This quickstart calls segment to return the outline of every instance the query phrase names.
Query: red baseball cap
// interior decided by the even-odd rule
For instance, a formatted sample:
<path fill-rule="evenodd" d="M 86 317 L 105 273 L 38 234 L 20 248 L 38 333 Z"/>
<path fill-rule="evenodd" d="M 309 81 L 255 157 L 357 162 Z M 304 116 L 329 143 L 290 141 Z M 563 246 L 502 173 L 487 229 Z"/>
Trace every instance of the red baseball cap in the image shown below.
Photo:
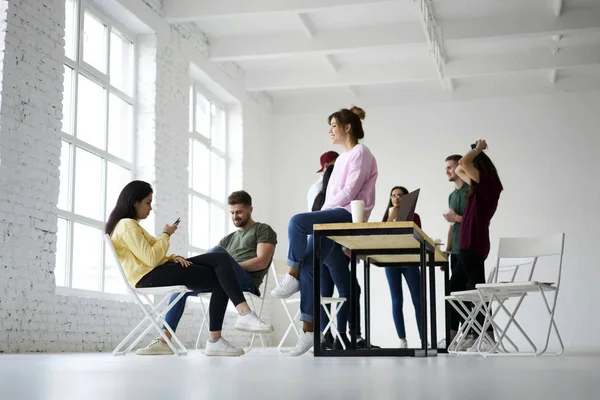
<path fill-rule="evenodd" d="M 333 151 L 329 151 L 324 153 L 320 156 L 320 162 L 321 168 L 317 171 L 315 172 L 319 173 L 321 172 L 325 169 L 325 165 L 331 162 L 336 160 L 339 156 L 338 152 Z"/>

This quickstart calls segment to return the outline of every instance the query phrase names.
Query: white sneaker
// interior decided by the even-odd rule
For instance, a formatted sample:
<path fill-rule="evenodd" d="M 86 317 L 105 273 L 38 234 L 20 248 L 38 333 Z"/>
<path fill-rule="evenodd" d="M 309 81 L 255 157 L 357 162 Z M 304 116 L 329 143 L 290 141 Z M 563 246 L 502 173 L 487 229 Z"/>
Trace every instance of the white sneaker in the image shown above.
<path fill-rule="evenodd" d="M 174 354 L 170 347 L 160 339 L 158 338 L 152 341 L 149 345 L 136 351 L 136 355 L 170 355 Z"/>
<path fill-rule="evenodd" d="M 280 282 L 278 286 L 271 291 L 271 296 L 281 299 L 285 299 L 300 291 L 300 287 L 299 280 L 287 273 Z"/>
<path fill-rule="evenodd" d="M 469 335 L 466 340 L 462 341 L 458 347 L 457 346 L 456 351 L 462 352 L 466 351 L 474 345 L 476 341 L 475 337 L 474 337 L 471 335 Z"/>
<path fill-rule="evenodd" d="M 250 332 L 255 333 L 271 333 L 275 330 L 272 325 L 266 323 L 257 317 L 254 311 L 250 311 L 250 312 L 244 315 L 239 315 L 235 324 L 235 329 L 242 331 Z"/>
<path fill-rule="evenodd" d="M 304 332 L 300 334 L 297 344 L 294 349 L 290 352 L 291 356 L 299 356 L 307 352 L 313 346 L 314 342 L 314 332 Z"/>
<path fill-rule="evenodd" d="M 244 355 L 244 350 L 240 348 L 236 348 L 223 338 L 221 337 L 215 342 L 211 342 L 207 340 L 205 349 L 204 354 L 207 356 L 240 356 Z"/>
<path fill-rule="evenodd" d="M 407 341 L 402 341 L 401 339 L 399 348 L 402 349 L 407 349 L 408 347 Z"/>

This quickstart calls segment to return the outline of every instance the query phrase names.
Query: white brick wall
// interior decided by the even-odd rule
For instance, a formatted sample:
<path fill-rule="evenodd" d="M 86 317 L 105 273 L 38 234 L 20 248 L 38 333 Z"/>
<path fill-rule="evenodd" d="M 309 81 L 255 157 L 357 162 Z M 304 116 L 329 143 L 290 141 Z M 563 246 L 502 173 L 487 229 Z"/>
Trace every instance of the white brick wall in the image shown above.
<path fill-rule="evenodd" d="M 54 278 L 57 220 L 56 213 L 59 185 L 60 137 L 62 107 L 64 12 L 64 0 L 5 0 L 0 2 L 0 24 L 4 24 L 5 37 L 0 38 L 2 82 L 0 105 L 0 306 L 0 352 L 79 351 L 109 351 L 141 320 L 142 314 L 133 303 L 89 297 L 56 295 Z M 192 47 L 206 55 L 208 51 L 206 37 L 192 24 L 182 24 L 173 28 L 170 42 L 150 35 L 140 37 L 139 87 L 137 93 L 139 101 L 137 155 L 138 177 L 152 183 L 155 188 L 155 219 L 146 227 L 160 231 L 165 223 L 181 217 L 184 222 L 172 241 L 174 252 L 185 253 L 187 240 L 188 132 L 188 104 L 189 60 L 179 49 L 180 40 L 192 41 Z M 189 306 L 178 330 L 179 335 L 189 347 L 193 344 L 200 325 L 200 309 Z M 227 315 L 224 335 L 241 346 L 250 336 L 232 330 L 235 314 Z M 254 192 L 258 207 L 268 216 L 268 197 Z M 155 12 L 160 13 L 161 0 L 144 0 Z M 264 190 L 264 186 L 251 184 L 249 190 Z M 255 174 L 268 174 L 268 168 L 261 167 Z M 270 304 L 265 315 L 268 320 Z"/>

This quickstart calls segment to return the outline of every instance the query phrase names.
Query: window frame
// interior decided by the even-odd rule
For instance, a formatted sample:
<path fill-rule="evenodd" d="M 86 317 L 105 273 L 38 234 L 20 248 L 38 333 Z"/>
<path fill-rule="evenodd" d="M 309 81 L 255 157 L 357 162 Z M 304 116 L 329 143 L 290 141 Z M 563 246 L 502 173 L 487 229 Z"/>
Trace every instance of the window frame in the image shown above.
<path fill-rule="evenodd" d="M 131 177 L 135 176 L 137 131 L 137 70 L 139 47 L 135 35 L 112 17 L 102 12 L 87 0 L 73 0 L 76 8 L 74 15 L 75 51 L 75 60 L 70 59 L 65 53 L 62 64 L 71 70 L 71 89 L 70 98 L 71 104 L 70 127 L 71 134 L 65 133 L 61 127 L 60 140 L 69 144 L 69 175 L 65 181 L 68 185 L 67 192 L 67 211 L 57 207 L 57 217 L 67 221 L 64 285 L 56 285 L 62 289 L 95 293 L 105 293 L 106 261 L 106 247 L 103 239 L 105 221 L 108 217 L 107 202 L 108 189 L 107 184 L 109 162 L 130 171 Z M 105 119 L 105 127 L 104 150 L 83 141 L 77 135 L 77 126 L 79 90 L 79 76 L 83 76 L 104 89 Z M 98 290 L 73 288 L 74 226 L 75 222 L 101 230 L 100 242 L 99 279 Z M 80 215 L 75 213 L 75 183 L 77 175 L 76 164 L 77 147 L 101 158 L 102 167 L 101 180 L 101 216 L 100 220 Z M 132 134 L 130 161 L 121 158 L 109 152 L 109 101 L 111 93 L 132 106 L 131 130 Z M 110 83 L 111 34 L 113 29 L 117 30 L 121 37 L 132 44 L 131 87 L 131 96 Z M 106 73 L 103 73 L 83 60 L 84 15 L 87 11 L 106 26 Z"/>
<path fill-rule="evenodd" d="M 189 103 L 189 111 L 191 114 L 191 129 L 188 128 L 189 142 L 192 146 L 195 139 L 208 148 L 209 155 L 213 152 L 225 160 L 224 176 L 225 192 L 222 201 L 212 197 L 210 193 L 212 189 L 212 163 L 209 158 L 208 184 L 209 190 L 209 196 L 193 189 L 193 164 L 188 165 L 189 180 L 188 181 L 188 206 L 189 210 L 190 226 L 188 242 L 188 254 L 192 255 L 201 254 L 208 250 L 193 245 L 191 227 L 194 220 L 194 214 L 192 198 L 196 197 L 205 201 L 208 203 L 208 208 L 209 220 L 205 222 L 209 238 L 210 238 L 212 226 L 210 215 L 211 206 L 214 205 L 224 210 L 224 217 L 223 224 L 224 232 L 227 232 L 228 215 L 227 192 L 229 185 L 230 152 L 229 145 L 229 126 L 228 115 L 229 111 L 225 103 L 221 101 L 214 95 L 195 80 L 191 80 L 189 86 L 189 93 L 194 96 Z M 213 106 L 220 108 L 224 113 L 224 125 L 223 129 L 224 139 L 224 150 L 221 150 L 213 145 L 212 126 L 213 126 L 212 111 L 210 126 L 211 137 L 209 138 L 196 131 L 196 115 L 197 93 L 210 103 L 211 110 Z M 192 147 L 188 150 L 192 153 Z"/>

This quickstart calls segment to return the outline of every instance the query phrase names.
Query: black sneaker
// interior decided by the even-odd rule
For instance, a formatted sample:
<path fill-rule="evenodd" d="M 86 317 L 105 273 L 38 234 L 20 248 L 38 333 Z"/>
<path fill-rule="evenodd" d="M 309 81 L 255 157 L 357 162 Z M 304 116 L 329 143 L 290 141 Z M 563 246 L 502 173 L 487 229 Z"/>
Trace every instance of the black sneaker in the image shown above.
<path fill-rule="evenodd" d="M 340 339 L 336 338 L 334 344 L 334 349 L 337 350 L 343 350 L 342 343 L 338 340 Z M 350 342 L 346 335 L 342 334 L 341 336 L 343 341 L 346 348 L 347 349 L 349 348 L 350 344 Z"/>
<path fill-rule="evenodd" d="M 357 341 L 357 349 L 366 349 L 367 347 L 367 343 L 365 339 L 363 338 L 358 338 Z M 371 344 L 371 349 L 379 349 L 382 347 Z"/>
<path fill-rule="evenodd" d="M 321 342 L 321 347 L 325 349 L 333 349 L 334 347 L 334 339 L 331 333 L 332 332 L 327 332 L 324 336 Z"/>

